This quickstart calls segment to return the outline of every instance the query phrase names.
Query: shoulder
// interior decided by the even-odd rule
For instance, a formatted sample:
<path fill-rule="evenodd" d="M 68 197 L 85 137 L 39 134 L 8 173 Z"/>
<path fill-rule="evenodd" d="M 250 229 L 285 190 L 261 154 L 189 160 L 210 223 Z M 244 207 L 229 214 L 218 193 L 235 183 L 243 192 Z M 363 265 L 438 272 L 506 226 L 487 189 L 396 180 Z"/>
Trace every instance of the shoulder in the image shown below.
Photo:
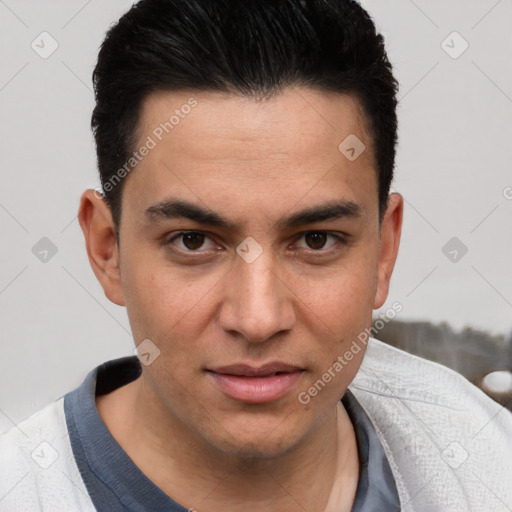
<path fill-rule="evenodd" d="M 69 440 L 64 409 L 64 398 L 63 396 L 12 428 L 0 436 L 0 498 L 0 512 L 32 511 L 83 511 L 94 510 L 75 462 Z"/>
<path fill-rule="evenodd" d="M 441 365 L 407 353 L 371 338 L 361 367 L 350 388 L 369 416 L 379 435 L 392 465 L 403 500 L 421 502 L 424 509 L 435 509 L 440 506 L 443 510 L 484 509 L 502 510 L 503 504 L 512 505 L 512 414 L 491 399 L 461 375 Z"/>
<path fill-rule="evenodd" d="M 512 414 L 494 401 L 460 374 L 442 365 L 408 353 L 370 337 L 366 354 L 360 370 L 353 382 L 354 386 L 361 390 L 384 397 L 393 398 L 412 403 L 420 403 L 425 405 L 426 412 L 431 409 L 437 414 L 443 414 L 441 410 L 446 410 L 445 414 L 454 414 L 471 411 L 476 416 L 475 420 L 499 413 L 500 419 L 495 425 L 502 426 L 506 429 L 512 428 Z"/>

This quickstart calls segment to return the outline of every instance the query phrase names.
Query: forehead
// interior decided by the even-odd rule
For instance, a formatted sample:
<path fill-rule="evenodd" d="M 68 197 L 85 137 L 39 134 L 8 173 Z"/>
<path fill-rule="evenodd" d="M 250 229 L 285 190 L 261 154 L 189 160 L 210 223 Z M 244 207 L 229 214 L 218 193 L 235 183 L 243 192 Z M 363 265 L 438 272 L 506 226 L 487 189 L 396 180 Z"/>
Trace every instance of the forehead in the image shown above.
<path fill-rule="evenodd" d="M 287 89 L 270 99 L 257 100 L 226 93 L 186 91 L 152 93 L 143 103 L 137 131 L 137 148 L 147 145 L 152 147 L 137 165 L 126 185 L 127 193 L 136 192 L 135 206 L 141 211 L 152 203 L 165 200 L 170 195 L 213 201 L 229 209 L 230 204 L 249 209 L 252 201 L 263 210 L 265 200 L 271 208 L 278 207 L 276 200 L 283 205 L 314 197 L 323 201 L 339 198 L 368 203 L 363 207 L 377 210 L 377 184 L 372 146 L 366 127 L 366 120 L 360 104 L 354 96 L 331 93 L 305 88 Z M 365 148 L 356 159 L 348 158 L 347 146 L 352 146 L 358 152 Z"/>
<path fill-rule="evenodd" d="M 139 137 L 152 133 L 158 140 L 172 133 L 172 138 L 176 140 L 187 138 L 187 145 L 199 151 L 198 157 L 214 143 L 221 150 L 225 141 L 225 147 L 230 152 L 232 145 L 259 142 L 284 151 L 294 149 L 299 153 L 308 151 L 310 144 L 317 144 L 320 137 L 324 140 L 326 148 L 329 144 L 336 149 L 341 138 L 354 134 L 367 139 L 366 119 L 360 103 L 354 95 L 334 93 L 307 88 L 287 88 L 268 99 L 258 99 L 233 94 L 204 91 L 196 92 L 178 91 L 174 92 L 162 91 L 154 92 L 143 100 L 138 127 Z M 258 149 L 247 145 L 244 149 L 244 156 L 257 156 Z"/>

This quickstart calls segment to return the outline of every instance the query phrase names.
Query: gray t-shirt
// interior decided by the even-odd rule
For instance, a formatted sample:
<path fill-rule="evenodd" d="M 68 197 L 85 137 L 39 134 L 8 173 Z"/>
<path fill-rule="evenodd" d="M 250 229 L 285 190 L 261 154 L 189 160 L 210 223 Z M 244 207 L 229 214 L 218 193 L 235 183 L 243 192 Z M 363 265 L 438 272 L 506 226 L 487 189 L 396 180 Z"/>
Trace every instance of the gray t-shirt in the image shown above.
<path fill-rule="evenodd" d="M 173 500 L 144 475 L 113 437 L 99 415 L 94 398 L 112 391 L 136 379 L 141 373 L 140 363 L 135 355 L 106 362 L 91 371 L 81 385 L 64 396 L 64 409 L 72 449 L 77 465 L 93 504 L 99 512 L 187 512 L 187 509 Z M 352 512 L 391 512 L 400 511 L 400 504 L 395 482 L 388 462 L 377 434 L 368 417 L 351 392 L 347 391 L 341 400 L 353 424 L 356 435 L 360 465 L 359 481 Z"/>

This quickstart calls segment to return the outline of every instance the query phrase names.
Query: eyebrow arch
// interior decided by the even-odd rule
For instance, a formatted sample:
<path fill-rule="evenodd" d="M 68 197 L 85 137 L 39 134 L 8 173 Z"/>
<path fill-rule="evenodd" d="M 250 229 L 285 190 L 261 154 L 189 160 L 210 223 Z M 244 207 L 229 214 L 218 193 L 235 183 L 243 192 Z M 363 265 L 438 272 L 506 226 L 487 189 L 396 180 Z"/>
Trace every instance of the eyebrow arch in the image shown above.
<path fill-rule="evenodd" d="M 157 221 L 181 218 L 187 218 L 198 223 L 233 231 L 237 230 L 235 224 L 211 209 L 202 207 L 188 201 L 171 199 L 163 201 L 147 208 L 144 216 L 149 220 Z M 362 218 L 363 207 L 351 200 L 337 200 L 322 203 L 294 213 L 284 217 L 277 222 L 277 228 L 282 229 L 293 228 L 317 222 L 347 218 Z"/>
<path fill-rule="evenodd" d="M 228 230 L 235 230 L 234 224 L 214 211 L 184 200 L 165 200 L 146 209 L 145 216 L 150 220 L 158 221 L 170 219 L 185 218 L 195 221 L 201 224 L 210 225 L 216 227 L 224 228 Z"/>
<path fill-rule="evenodd" d="M 280 229 L 293 228 L 324 221 L 334 220 L 344 218 L 350 218 L 354 219 L 362 217 L 364 208 L 360 205 L 350 200 L 336 200 L 319 204 L 289 215 L 278 221 L 277 225 Z"/>

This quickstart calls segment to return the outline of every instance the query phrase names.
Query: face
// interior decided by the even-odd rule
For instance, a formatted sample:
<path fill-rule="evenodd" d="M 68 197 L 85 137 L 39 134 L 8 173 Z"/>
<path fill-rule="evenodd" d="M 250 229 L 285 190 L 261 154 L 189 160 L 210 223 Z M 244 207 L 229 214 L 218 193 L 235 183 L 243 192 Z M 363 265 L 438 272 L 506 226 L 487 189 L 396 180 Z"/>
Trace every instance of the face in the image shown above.
<path fill-rule="evenodd" d="M 401 220 L 401 197 L 393 195 L 381 228 L 378 215 L 378 189 L 372 146 L 359 104 L 354 97 L 301 88 L 288 90 L 272 99 L 261 101 L 213 92 L 159 92 L 145 99 L 139 126 L 137 147 L 151 147 L 124 182 L 119 248 L 110 238 L 111 250 L 105 250 L 110 231 L 103 229 L 102 256 L 94 257 L 93 242 L 88 242 L 89 257 L 109 299 L 126 306 L 136 345 L 146 340 L 151 363 L 143 366 L 143 377 L 162 410 L 211 446 L 238 456 L 272 456 L 284 453 L 312 434 L 331 413 L 360 367 L 365 350 L 359 352 L 309 401 L 304 395 L 349 348 L 360 332 L 370 325 L 372 310 L 383 305 L 397 252 Z M 81 223 L 87 238 L 94 239 L 94 229 L 87 227 L 85 202 L 89 204 L 90 217 L 112 221 L 103 201 L 90 196 L 82 200 Z M 357 137 L 366 147 L 357 158 L 338 147 L 348 136 Z"/>

